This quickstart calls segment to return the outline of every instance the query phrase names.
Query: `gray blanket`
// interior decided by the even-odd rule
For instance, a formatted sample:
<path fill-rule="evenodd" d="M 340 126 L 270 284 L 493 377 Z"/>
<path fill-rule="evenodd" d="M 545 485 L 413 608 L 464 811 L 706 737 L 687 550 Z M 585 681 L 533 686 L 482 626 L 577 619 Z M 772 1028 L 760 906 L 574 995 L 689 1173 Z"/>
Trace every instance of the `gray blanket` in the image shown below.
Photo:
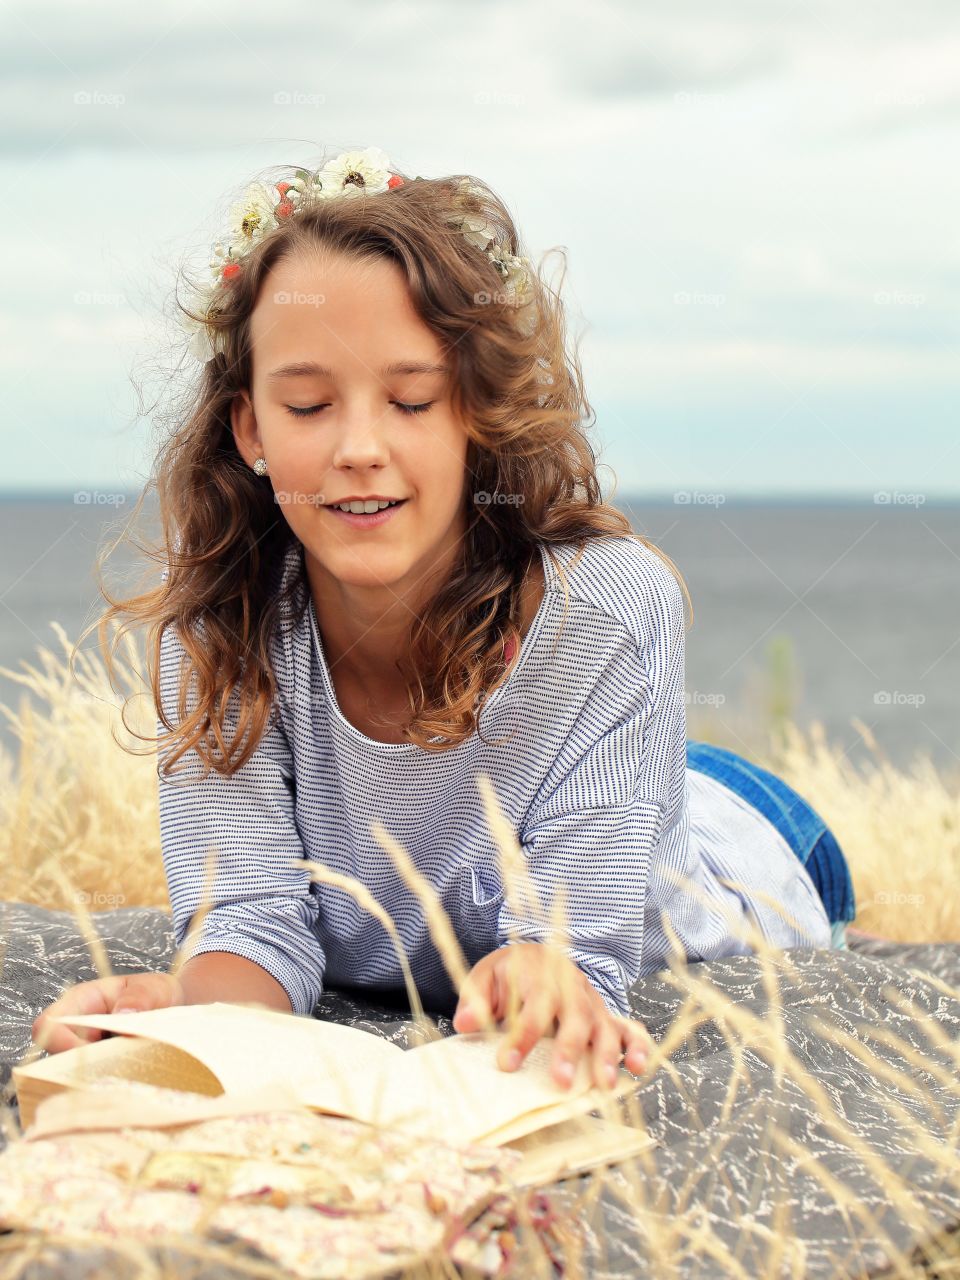
<path fill-rule="evenodd" d="M 904 945 L 867 940 L 850 951 L 791 951 L 796 977 L 778 975 L 784 1032 L 796 1062 L 811 1074 L 841 1126 L 831 1125 L 795 1078 L 778 1075 L 751 1037 L 735 1048 L 719 1023 L 707 1019 L 635 1093 L 648 1127 L 658 1143 L 652 1168 L 637 1160 L 632 1167 L 665 1232 L 673 1232 L 672 1271 L 658 1254 L 668 1236 L 648 1240 L 626 1205 L 630 1168 L 609 1176 L 595 1204 L 589 1176 L 553 1186 L 547 1192 L 580 1232 L 578 1244 L 590 1275 L 598 1277 L 770 1275 L 832 1277 L 888 1274 L 899 1256 L 927 1269 L 960 1223 L 957 1139 L 960 1026 L 960 945 Z M 98 976 L 70 914 L 11 902 L 3 905 L 4 978 L 0 1003 L 0 1087 L 4 1104 L 17 1111 L 9 1071 L 30 1046 L 32 1020 L 68 985 Z M 166 969 L 174 955 L 170 916 L 160 909 L 130 908 L 93 916 L 116 973 Z M 768 1026 L 774 1018 L 757 957 L 739 956 L 691 966 L 691 974 L 724 992 Z M 323 996 L 315 1016 L 356 1025 L 407 1047 L 408 1008 L 332 991 Z M 661 1041 L 685 997 L 667 970 L 641 980 L 633 994 L 634 1012 Z M 28 1276 L 89 1274 L 90 1257 L 62 1256 L 32 1266 Z M 849 1038 L 839 1045 L 813 1025 L 815 1017 Z M 932 1014 L 943 1040 L 934 1045 L 921 1019 Z M 439 1030 L 452 1035 L 449 1017 L 437 1014 Z M 862 1059 L 868 1053 L 882 1057 L 884 1071 Z M 730 1092 L 739 1050 L 739 1086 Z M 884 1183 L 893 1180 L 900 1191 L 893 1198 Z"/>

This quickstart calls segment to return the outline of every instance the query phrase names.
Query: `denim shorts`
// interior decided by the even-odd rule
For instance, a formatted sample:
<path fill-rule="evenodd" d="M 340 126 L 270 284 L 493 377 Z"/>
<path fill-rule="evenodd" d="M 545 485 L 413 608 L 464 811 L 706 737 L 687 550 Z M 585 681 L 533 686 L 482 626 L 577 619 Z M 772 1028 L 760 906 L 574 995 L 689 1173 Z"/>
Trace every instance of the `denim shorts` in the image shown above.
<path fill-rule="evenodd" d="M 832 947 L 842 949 L 846 948 L 845 925 L 856 916 L 856 903 L 849 865 L 835 837 L 821 816 L 798 793 L 779 777 L 733 751 L 715 745 L 687 739 L 687 767 L 718 780 L 755 808 L 773 824 L 805 867 L 822 900 L 832 927 Z"/>

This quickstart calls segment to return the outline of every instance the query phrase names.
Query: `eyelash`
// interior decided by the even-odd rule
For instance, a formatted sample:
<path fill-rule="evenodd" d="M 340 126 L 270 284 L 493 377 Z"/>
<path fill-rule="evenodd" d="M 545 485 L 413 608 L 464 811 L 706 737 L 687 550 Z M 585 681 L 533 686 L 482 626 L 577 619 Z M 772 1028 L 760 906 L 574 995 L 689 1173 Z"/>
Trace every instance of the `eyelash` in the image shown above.
<path fill-rule="evenodd" d="M 401 402 L 391 402 L 396 404 L 401 411 L 409 416 L 413 416 L 427 411 L 437 402 L 428 402 L 417 405 L 408 405 Z M 303 408 L 292 406 L 285 406 L 291 415 L 297 417 L 313 416 L 326 406 L 322 404 Z"/>

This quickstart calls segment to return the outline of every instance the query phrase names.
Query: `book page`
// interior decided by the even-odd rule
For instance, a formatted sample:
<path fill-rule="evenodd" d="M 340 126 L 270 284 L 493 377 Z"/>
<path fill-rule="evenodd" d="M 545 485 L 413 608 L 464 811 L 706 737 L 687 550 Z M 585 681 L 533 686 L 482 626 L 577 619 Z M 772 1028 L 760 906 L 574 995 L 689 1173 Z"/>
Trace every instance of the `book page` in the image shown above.
<path fill-rule="evenodd" d="M 524 1160 L 508 1172 L 509 1181 L 517 1186 L 539 1186 L 630 1158 L 655 1145 L 655 1138 L 640 1129 L 617 1122 L 586 1116 L 580 1116 L 540 1130 L 510 1144 L 510 1148 L 522 1152 Z"/>
<path fill-rule="evenodd" d="M 288 1110 L 303 1113 L 302 1103 L 289 1086 L 274 1084 L 255 1091 L 234 1095 L 220 1094 L 214 1097 L 195 1095 L 185 1096 L 179 1089 L 153 1086 L 141 1081 L 102 1078 L 82 1087 L 53 1095 L 42 1100 L 36 1109 L 34 1121 L 23 1135 L 25 1142 L 64 1133 L 135 1128 L 165 1129 L 178 1128 L 212 1118 Z M 159 1044 L 153 1047 L 174 1051 Z"/>
<path fill-rule="evenodd" d="M 161 1041 L 188 1052 L 214 1074 L 229 1095 L 278 1082 L 294 1086 L 305 1105 L 327 1112 L 367 1121 L 372 1102 L 383 1093 L 384 1083 L 407 1056 L 397 1045 L 356 1028 L 247 1005 L 217 1002 L 117 1014 L 60 1015 L 56 1020 L 72 1027 L 84 1026 Z"/>
<path fill-rule="evenodd" d="M 611 1103 L 619 1097 L 632 1095 L 637 1087 L 638 1081 L 625 1071 L 621 1071 L 614 1088 L 610 1090 L 601 1090 L 594 1085 L 587 1092 L 511 1120 L 484 1135 L 484 1141 L 490 1145 L 510 1144 L 548 1125 L 554 1125 L 595 1110 L 606 1113 Z"/>
<path fill-rule="evenodd" d="M 71 1050 L 13 1066 L 14 1081 L 39 1093 L 46 1084 L 76 1089 L 102 1078 L 133 1080 L 188 1092 L 214 1096 L 222 1094 L 222 1086 L 216 1077 L 192 1055 L 169 1044 L 152 1040 L 123 1036 L 88 1042 Z"/>
<path fill-rule="evenodd" d="M 593 1109 L 603 1095 L 593 1087 L 589 1058 L 580 1058 L 571 1086 L 565 1089 L 553 1080 L 550 1069 L 554 1050 L 554 1038 L 542 1038 L 526 1056 L 518 1071 L 506 1072 L 497 1066 L 496 1053 L 507 1032 L 477 1032 L 457 1034 L 407 1052 L 389 1082 L 389 1104 L 384 1113 L 384 1122 L 425 1133 L 439 1134 L 448 1140 L 479 1141 L 511 1122 L 520 1122 L 521 1132 L 529 1132 L 551 1121 L 555 1110 L 557 1120 Z"/>

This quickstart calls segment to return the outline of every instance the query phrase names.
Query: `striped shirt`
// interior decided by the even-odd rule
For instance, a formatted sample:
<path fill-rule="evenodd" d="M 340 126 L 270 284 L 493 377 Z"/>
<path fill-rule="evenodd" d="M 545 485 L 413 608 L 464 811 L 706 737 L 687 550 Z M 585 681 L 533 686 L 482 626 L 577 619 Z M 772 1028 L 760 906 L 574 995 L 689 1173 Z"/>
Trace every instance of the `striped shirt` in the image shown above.
<path fill-rule="evenodd" d="M 344 889 L 315 881 L 290 860 L 305 859 L 359 880 L 390 915 L 427 1008 L 451 1009 L 456 995 L 428 928 L 423 906 L 370 830 L 378 819 L 431 884 L 451 922 L 469 966 L 500 945 L 546 939 L 554 893 L 563 886 L 567 951 L 613 1012 L 629 1013 L 627 991 L 640 976 L 666 967 L 674 950 L 667 928 L 692 961 L 751 951 L 736 927 L 747 917 L 775 947 L 830 946 L 831 926 L 808 872 L 771 822 L 724 785 L 686 767 L 684 598 L 674 574 L 653 550 L 628 535 L 551 548 L 566 570 L 568 594 L 546 547 L 540 546 L 546 578 L 543 598 L 506 681 L 482 703 L 478 732 L 453 749 L 433 754 L 414 744 L 375 742 L 347 720 L 338 706 L 312 600 L 296 627 L 287 612 L 272 636 L 270 655 L 279 688 L 268 729 L 250 759 L 229 779 L 214 771 L 200 784 L 200 762 L 192 750 L 158 783 L 161 843 L 178 947 L 202 898 L 205 853 L 216 848 L 217 868 L 204 900 L 213 903 L 188 954 L 222 950 L 253 960 L 283 985 L 295 1013 L 310 1014 L 326 986 L 402 993 L 403 977 L 394 942 L 380 921 Z M 537 914 L 504 888 L 496 844 L 486 821 L 477 774 L 489 777 L 546 912 Z M 174 724 L 182 644 L 169 625 L 161 641 L 160 686 L 163 705 Z M 294 539 L 282 565 L 282 585 L 303 571 L 303 547 Z"/>

